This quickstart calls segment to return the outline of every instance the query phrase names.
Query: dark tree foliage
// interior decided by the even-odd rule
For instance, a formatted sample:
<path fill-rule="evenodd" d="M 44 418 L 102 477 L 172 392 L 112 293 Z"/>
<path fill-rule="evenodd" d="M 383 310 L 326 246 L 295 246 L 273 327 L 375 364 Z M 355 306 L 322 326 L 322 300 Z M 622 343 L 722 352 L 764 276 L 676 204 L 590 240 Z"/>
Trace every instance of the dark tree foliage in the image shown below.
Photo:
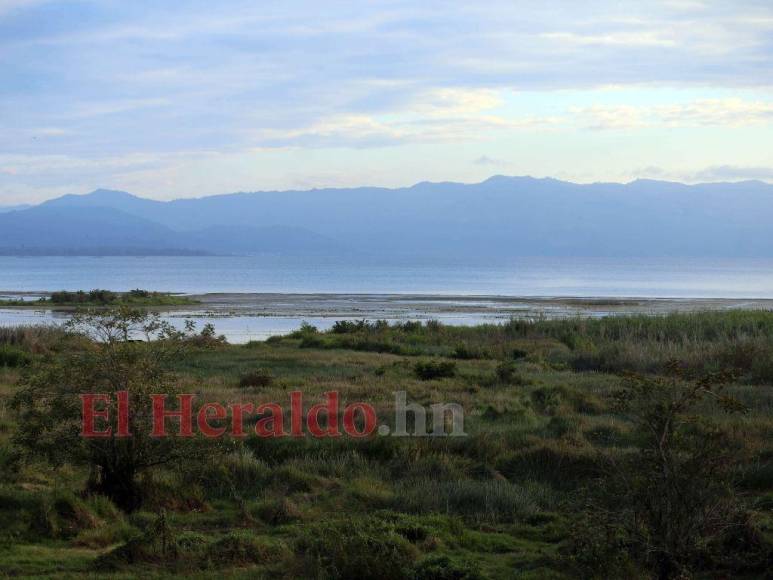
<path fill-rule="evenodd" d="M 175 393 L 174 382 L 169 370 L 171 363 L 185 356 L 193 326 L 189 324 L 186 332 L 179 331 L 154 314 L 126 309 L 109 312 L 89 312 L 76 315 L 69 324 L 70 331 L 57 353 L 44 359 L 26 374 L 21 389 L 14 398 L 14 404 L 19 411 L 19 428 L 15 442 L 35 458 L 43 457 L 56 466 L 69 463 L 89 466 L 91 473 L 89 485 L 92 491 L 106 495 L 121 507 L 129 511 L 138 508 L 142 499 L 137 477 L 145 470 L 181 460 L 191 448 L 178 438 L 151 438 L 152 411 L 149 395 L 156 393 Z M 132 437 L 87 438 L 81 437 L 82 413 L 80 393 L 105 393 L 113 400 L 109 421 L 100 423 L 117 431 L 115 394 L 120 391 L 129 391 L 129 427 Z"/>
<path fill-rule="evenodd" d="M 743 406 L 723 392 L 722 386 L 730 381 L 729 374 L 719 373 L 696 378 L 689 378 L 677 364 L 671 364 L 669 375 L 657 377 L 630 376 L 617 397 L 617 410 L 632 420 L 635 427 L 636 452 L 623 457 L 609 458 L 609 470 L 590 505 L 589 518 L 595 522 L 596 536 L 587 530 L 582 532 L 579 549 L 592 567 L 621 563 L 621 550 L 647 567 L 660 579 L 679 578 L 700 567 L 703 561 L 721 559 L 722 544 L 729 538 L 742 532 L 746 523 L 736 486 L 737 466 L 742 462 L 743 444 L 710 420 L 707 411 L 735 413 L 744 411 Z M 602 528 L 604 537 L 597 535 Z"/>

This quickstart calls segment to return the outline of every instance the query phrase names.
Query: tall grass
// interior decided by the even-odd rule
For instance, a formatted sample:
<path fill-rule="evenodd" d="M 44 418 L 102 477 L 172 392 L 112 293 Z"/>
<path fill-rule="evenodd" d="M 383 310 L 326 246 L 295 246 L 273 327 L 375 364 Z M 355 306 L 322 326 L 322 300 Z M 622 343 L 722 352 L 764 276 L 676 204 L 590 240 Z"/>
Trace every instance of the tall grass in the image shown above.
<path fill-rule="evenodd" d="M 773 384 L 773 311 L 753 310 L 618 316 L 596 318 L 512 320 L 504 324 L 490 324 L 473 327 L 451 327 L 432 321 L 425 324 L 414 322 L 391 325 L 382 322 L 341 322 L 325 333 L 296 333 L 295 338 L 301 338 L 301 346 L 310 348 L 345 349 L 389 353 L 407 356 L 441 356 L 465 360 L 488 359 L 541 362 L 581 372 L 596 371 L 611 373 L 637 372 L 658 374 L 670 360 L 679 360 L 695 372 L 709 372 L 722 368 L 735 370 L 749 382 Z"/>
<path fill-rule="evenodd" d="M 34 325 L 32 326 L 0 327 L 0 345 L 15 346 L 34 351 L 45 346 L 51 345 L 65 335 L 65 331 L 59 327 L 47 325 Z"/>

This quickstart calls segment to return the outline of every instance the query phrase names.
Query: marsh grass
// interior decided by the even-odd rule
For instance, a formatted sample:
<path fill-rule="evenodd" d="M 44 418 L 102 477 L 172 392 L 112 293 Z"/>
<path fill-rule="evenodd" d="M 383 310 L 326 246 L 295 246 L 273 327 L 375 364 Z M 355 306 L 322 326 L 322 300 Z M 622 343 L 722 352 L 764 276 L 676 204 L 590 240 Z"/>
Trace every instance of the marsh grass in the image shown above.
<path fill-rule="evenodd" d="M 14 452 L 15 415 L 8 405 L 24 368 L 0 368 L 0 559 L 16 574 L 94 576 L 94 562 L 122 577 L 208 574 L 256 576 L 278 574 L 300 577 L 345 577 L 344 572 L 391 578 L 466 578 L 485 577 L 582 578 L 584 562 L 602 557 L 601 565 L 633 577 L 646 571 L 629 559 L 615 568 L 619 552 L 597 551 L 589 530 L 583 558 L 569 557 L 572 531 L 581 529 L 585 514 L 581 491 L 599 485 L 610 462 L 632 457 L 640 442 L 631 422 L 616 408 L 615 399 L 630 372 L 663 377 L 669 360 L 677 359 L 688 376 L 728 368 L 734 377 L 725 392 L 743 404 L 747 412 L 730 416 L 707 405 L 698 408 L 701 419 L 720 426 L 746 450 L 735 478 L 753 522 L 761 531 L 760 555 L 773 529 L 773 379 L 773 312 L 728 312 L 555 321 L 537 320 L 463 328 L 437 324 L 345 323 L 326 333 L 306 327 L 290 336 L 246 345 L 194 345 L 191 358 L 175 361 L 174 386 L 210 401 L 289 404 L 289 391 L 302 390 L 305 408 L 321 401 L 323 392 L 337 389 L 343 402 L 372 402 L 381 422 L 393 422 L 394 391 L 405 390 L 410 403 L 458 402 L 464 407 L 466 438 L 375 437 L 367 440 L 297 438 L 263 439 L 252 436 L 215 447 L 179 466 L 159 466 L 145 481 L 147 502 L 133 515 L 113 514 L 82 494 L 89 472 L 66 466 L 58 470 L 33 459 L 17 464 Z M 58 331 L 39 329 L 0 329 L 0 342 L 35 359 L 63 348 L 83 348 L 83 342 L 60 343 Z M 415 368 L 426 361 L 455 368 L 453 373 L 424 380 Z M 165 512 L 168 550 L 163 551 L 158 534 L 158 517 Z M 709 561 L 699 574 L 718 575 Z M 60 508 L 52 509 L 54 492 L 61 494 Z M 259 369 L 260 380 L 241 381 Z M 721 571 L 733 577 L 733 567 Z"/>

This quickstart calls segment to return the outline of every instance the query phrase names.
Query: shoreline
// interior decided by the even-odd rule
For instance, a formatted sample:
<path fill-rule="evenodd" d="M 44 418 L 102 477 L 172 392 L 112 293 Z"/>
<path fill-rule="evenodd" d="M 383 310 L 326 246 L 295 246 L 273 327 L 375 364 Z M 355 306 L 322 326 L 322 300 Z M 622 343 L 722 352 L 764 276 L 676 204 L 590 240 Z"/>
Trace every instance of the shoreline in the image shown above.
<path fill-rule="evenodd" d="M 467 315 L 497 319 L 515 317 L 544 315 L 550 317 L 619 315 L 628 314 L 660 314 L 709 310 L 733 310 L 738 309 L 773 310 L 773 299 L 760 298 L 611 297 L 607 296 L 513 296 L 495 295 L 387 293 L 239 293 L 222 292 L 198 294 L 169 293 L 195 301 L 190 304 L 140 306 L 151 310 L 170 314 L 184 312 L 198 315 L 225 316 L 303 317 L 382 318 L 430 317 L 434 315 Z M 29 304 L 0 306 L 4 310 L 36 310 L 65 312 L 74 311 L 77 307 L 70 305 L 39 304 L 34 299 L 49 296 L 51 292 L 0 290 L 0 296 L 15 296 L 32 298 Z"/>
<path fill-rule="evenodd" d="M 331 328 L 337 320 L 385 320 L 390 323 L 436 320 L 448 326 L 471 326 L 485 324 L 503 324 L 512 319 L 539 319 L 602 318 L 610 316 L 642 315 L 655 316 L 668 314 L 712 311 L 757 310 L 773 311 L 773 299 L 661 298 L 541 297 L 483 296 L 414 294 L 346 294 L 213 293 L 184 295 L 201 302 L 189 305 L 141 307 L 146 311 L 158 313 L 163 319 L 180 328 L 188 320 L 194 321 L 199 328 L 210 323 L 234 345 L 294 332 L 305 322 L 323 330 Z M 45 324 L 59 324 L 68 320 L 78 308 L 33 303 L 28 306 L 0 306 L 0 327 Z M 29 296 L 33 293 L 10 293 Z"/>

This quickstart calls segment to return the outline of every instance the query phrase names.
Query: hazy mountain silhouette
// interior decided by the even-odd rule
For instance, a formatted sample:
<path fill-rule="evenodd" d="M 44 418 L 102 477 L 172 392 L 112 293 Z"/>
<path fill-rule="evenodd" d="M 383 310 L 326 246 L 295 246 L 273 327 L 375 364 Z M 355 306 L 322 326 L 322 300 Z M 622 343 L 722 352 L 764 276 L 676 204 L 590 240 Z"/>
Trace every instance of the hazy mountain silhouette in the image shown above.
<path fill-rule="evenodd" d="M 520 256 L 657 256 L 773 257 L 773 237 L 769 233 L 773 214 L 773 186 L 759 181 L 692 185 L 641 179 L 628 184 L 602 183 L 583 185 L 551 179 L 495 176 L 479 184 L 421 183 L 404 189 L 363 188 L 241 193 L 162 202 L 140 198 L 125 192 L 101 190 L 85 195 L 67 195 L 27 210 L 0 215 L 0 246 L 16 245 L 41 235 L 49 243 L 122 243 L 151 248 L 165 247 L 218 253 L 333 254 L 356 252 L 382 256 L 497 258 Z M 18 226 L 34 218 L 34 225 Z"/>
<path fill-rule="evenodd" d="M 7 212 L 23 210 L 32 207 L 30 204 L 20 204 L 18 205 L 14 205 L 0 206 L 0 213 L 7 213 Z"/>
<path fill-rule="evenodd" d="M 302 228 L 286 226 L 259 227 L 241 226 L 213 226 L 193 231 L 176 231 L 166 226 L 132 213 L 145 205 L 162 204 L 136 197 L 124 192 L 99 190 L 84 196 L 68 195 L 26 210 L 0 214 L 0 254 L 91 254 L 102 255 L 213 254 L 257 254 L 261 253 L 314 255 L 345 251 L 345 247 L 333 240 Z"/>

